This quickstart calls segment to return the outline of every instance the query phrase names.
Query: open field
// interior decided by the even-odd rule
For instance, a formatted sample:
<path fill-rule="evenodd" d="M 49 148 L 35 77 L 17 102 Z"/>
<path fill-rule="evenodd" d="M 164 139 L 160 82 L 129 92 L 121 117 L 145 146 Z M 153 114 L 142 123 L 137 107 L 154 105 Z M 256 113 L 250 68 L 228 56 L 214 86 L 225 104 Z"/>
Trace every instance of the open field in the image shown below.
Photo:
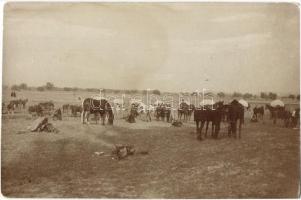
<path fill-rule="evenodd" d="M 79 118 L 63 116 L 63 121 L 51 121 L 60 133 L 33 133 L 24 131 L 32 122 L 34 118 L 26 114 L 26 110 L 11 116 L 2 116 L 2 161 L 2 194 L 9 197 L 76 197 L 139 198 L 281 198 L 297 197 L 299 192 L 300 166 L 299 142 L 300 137 L 299 130 L 283 128 L 281 123 L 274 126 L 265 116 L 265 122 L 251 123 L 247 118 L 243 129 L 241 141 L 226 136 L 226 124 L 222 124 L 219 140 L 209 138 L 201 142 L 196 140 L 194 121 L 186 123 L 181 127 L 173 127 L 168 123 L 159 121 L 145 122 L 138 119 L 136 123 L 131 124 L 120 118 L 114 121 L 114 126 L 103 126 L 98 124 L 82 125 Z M 131 144 L 135 146 L 137 153 L 119 161 L 112 159 L 111 152 L 114 144 Z M 61 96 L 53 96 L 46 92 L 44 97 L 54 101 L 56 106 L 60 105 L 55 99 L 67 101 L 73 98 L 64 100 Z M 28 96 L 30 103 L 40 101 L 42 97 Z M 146 155 L 138 154 L 142 151 L 149 151 Z M 104 155 L 96 155 L 95 152 L 104 152 Z"/>
<path fill-rule="evenodd" d="M 80 97 L 81 99 L 97 95 L 95 92 L 81 91 L 74 91 L 76 92 L 68 91 L 47 91 L 41 92 L 34 90 L 24 90 L 17 93 L 17 98 L 25 99 L 29 99 L 28 105 L 36 104 L 42 101 L 47 101 L 51 100 L 54 101 L 56 106 L 59 107 L 63 105 L 64 103 L 81 104 L 81 100 L 77 99 Z M 160 99 L 165 98 L 166 100 L 170 100 L 172 95 L 173 101 L 174 99 L 175 105 L 179 100 L 179 94 L 175 93 L 171 94 L 172 93 L 167 93 L 160 96 L 150 94 L 149 100 L 152 104 L 156 99 Z M 271 102 L 273 100 L 266 100 L 259 98 L 246 99 L 253 108 L 256 105 L 261 106 Z M 286 107 L 290 110 L 299 106 L 299 102 L 297 99 L 293 100 L 285 98 L 281 100 L 286 103 Z M 5 89 L 3 92 L 3 102 L 8 103 L 11 99 L 10 94 L 11 90 Z M 121 93 L 106 93 L 106 95 L 110 101 L 113 97 L 117 98 L 121 98 L 124 93 L 120 92 Z M 138 99 L 142 98 L 145 103 L 146 100 L 146 95 L 139 94 L 133 95 L 125 94 L 126 100 L 130 96 Z M 223 98 L 219 98 L 216 95 L 213 100 L 217 101 L 221 100 L 226 102 L 230 102 L 234 98 L 231 96 L 226 96 Z M 190 97 L 191 103 L 194 103 L 196 97 Z M 188 99 L 188 96 L 183 96 L 180 98 Z M 164 98 L 163 95 L 167 95 Z"/>

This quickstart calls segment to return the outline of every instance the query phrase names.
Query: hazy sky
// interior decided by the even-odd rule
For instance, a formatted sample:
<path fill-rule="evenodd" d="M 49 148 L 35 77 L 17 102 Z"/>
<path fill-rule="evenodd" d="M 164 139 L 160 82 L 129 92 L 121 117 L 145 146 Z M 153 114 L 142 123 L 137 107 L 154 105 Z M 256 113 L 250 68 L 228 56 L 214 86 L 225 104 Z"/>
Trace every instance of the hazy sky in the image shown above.
<path fill-rule="evenodd" d="M 5 5 L 4 18 L 4 31 L 3 82 L 10 85 L 24 82 L 31 86 L 40 86 L 49 81 L 60 87 L 68 86 L 100 88 L 127 89 L 159 89 L 165 91 L 192 91 L 203 87 L 218 91 L 234 92 L 232 91 L 249 92 L 272 91 L 283 93 L 299 93 L 299 11 L 296 5 L 291 4 L 219 3 L 189 3 L 134 3 L 130 4 L 104 3 L 9 3 Z"/>

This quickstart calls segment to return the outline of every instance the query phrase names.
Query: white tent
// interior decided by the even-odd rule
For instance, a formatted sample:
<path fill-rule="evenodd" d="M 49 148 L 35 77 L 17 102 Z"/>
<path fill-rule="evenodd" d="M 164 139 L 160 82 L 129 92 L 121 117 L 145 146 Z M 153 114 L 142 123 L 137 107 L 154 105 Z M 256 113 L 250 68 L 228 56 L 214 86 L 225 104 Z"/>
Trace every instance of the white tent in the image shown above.
<path fill-rule="evenodd" d="M 276 106 L 284 107 L 284 103 L 280 100 L 279 101 L 278 99 L 273 101 L 269 104 L 273 107 L 278 107 Z"/>
<path fill-rule="evenodd" d="M 122 99 L 115 99 L 113 100 L 114 104 L 123 104 L 124 102 L 124 100 Z"/>
<path fill-rule="evenodd" d="M 90 97 L 93 99 L 98 100 L 107 99 L 99 95 L 95 95 Z"/>
<path fill-rule="evenodd" d="M 153 104 L 157 106 L 158 105 L 162 104 L 163 102 L 159 100 L 158 100 Z"/>
<path fill-rule="evenodd" d="M 130 104 L 139 104 L 143 102 L 140 100 L 135 99 L 131 99 L 130 102 Z"/>
<path fill-rule="evenodd" d="M 239 103 L 245 107 L 249 107 L 247 106 L 249 105 L 247 101 L 243 99 L 241 99 L 240 98 Z"/>
<path fill-rule="evenodd" d="M 200 101 L 200 106 L 210 105 L 214 105 L 215 102 L 211 99 L 212 100 L 208 99 L 204 99 L 201 103 Z"/>

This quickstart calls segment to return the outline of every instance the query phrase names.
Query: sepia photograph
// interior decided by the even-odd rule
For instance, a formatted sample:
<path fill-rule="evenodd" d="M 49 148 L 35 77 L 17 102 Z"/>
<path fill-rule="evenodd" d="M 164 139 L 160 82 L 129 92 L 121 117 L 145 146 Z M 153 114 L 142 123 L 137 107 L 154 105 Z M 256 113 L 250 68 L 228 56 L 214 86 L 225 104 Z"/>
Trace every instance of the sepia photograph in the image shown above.
<path fill-rule="evenodd" d="M 142 199 L 193 199 L 300 198 L 300 12 L 298 3 L 248 2 L 56 2 L 51 1 L 37 2 L 12 2 L 4 3 L 3 12 L 1 134 L 1 195 L 10 198 L 113 198 Z"/>

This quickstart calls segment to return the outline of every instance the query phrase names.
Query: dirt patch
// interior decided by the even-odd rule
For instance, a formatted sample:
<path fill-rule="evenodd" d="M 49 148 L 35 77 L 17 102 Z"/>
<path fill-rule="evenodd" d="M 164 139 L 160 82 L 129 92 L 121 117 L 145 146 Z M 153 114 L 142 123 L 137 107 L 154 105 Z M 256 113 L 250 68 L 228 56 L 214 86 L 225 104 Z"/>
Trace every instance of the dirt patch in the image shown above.
<path fill-rule="evenodd" d="M 292 198 L 298 196 L 299 172 L 299 131 L 261 123 L 245 124 L 241 141 L 226 137 L 226 125 L 223 126 L 220 139 L 216 140 L 209 138 L 201 142 L 196 140 L 194 123 L 184 123 L 184 127 L 171 127 L 169 123 L 159 122 L 144 122 L 138 121 L 135 125 L 119 120 L 112 126 L 92 125 L 82 125 L 77 118 L 54 122 L 55 126 L 60 130 L 60 134 L 42 133 L 17 134 L 18 131 L 28 124 L 28 120 L 20 118 L 11 120 L 3 120 L 2 133 L 2 194 L 11 197 L 65 197 L 108 198 L 267 198 Z M 111 156 L 105 156 L 111 153 L 113 145 L 118 143 L 135 145 L 136 151 L 147 151 L 148 155 L 136 154 L 119 161 L 112 160 Z M 105 152 L 100 156 L 95 156 L 95 152 Z"/>

